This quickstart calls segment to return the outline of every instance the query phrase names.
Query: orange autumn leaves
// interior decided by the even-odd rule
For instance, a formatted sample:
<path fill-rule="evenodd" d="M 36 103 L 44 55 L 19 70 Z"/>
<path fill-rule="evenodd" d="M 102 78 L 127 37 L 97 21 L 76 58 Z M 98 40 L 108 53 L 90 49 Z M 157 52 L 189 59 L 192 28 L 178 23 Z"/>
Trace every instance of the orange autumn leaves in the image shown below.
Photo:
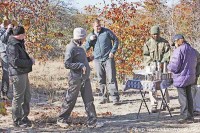
<path fill-rule="evenodd" d="M 55 19 L 55 11 L 57 10 L 50 10 L 51 6 L 51 2 L 50 4 L 48 0 L 33 0 L 35 1 L 29 0 L 21 0 L 20 2 L 16 2 L 12 0 L 6 0 L 2 2 L 0 2 L 0 15 L 1 15 L 5 18 L 13 21 L 12 23 L 15 25 L 19 24 L 24 26 L 24 27 L 26 31 L 26 43 L 27 49 L 34 57 L 42 60 L 46 60 L 47 58 L 48 52 L 49 52 L 54 49 L 53 48 L 48 42 L 48 40 L 53 39 L 51 38 L 63 37 L 63 34 L 59 32 L 53 32 L 49 30 L 48 29 L 48 25 L 51 21 Z"/>
<path fill-rule="evenodd" d="M 191 13 L 192 13 L 195 2 L 186 2 L 182 1 L 175 6 L 171 7 L 166 6 L 166 3 L 159 0 L 145 0 L 143 3 L 139 2 L 130 2 L 115 0 L 110 0 L 109 2 L 105 2 L 103 8 L 98 8 L 98 5 L 94 6 L 88 6 L 85 8 L 87 15 L 88 13 L 88 18 L 86 23 L 90 24 L 90 22 L 93 18 L 97 17 L 101 19 L 104 26 L 112 30 L 116 34 L 120 41 L 119 48 L 115 56 L 116 64 L 118 75 L 119 80 L 123 81 L 124 75 L 133 75 L 133 70 L 142 68 L 141 64 L 143 59 L 142 55 L 143 51 L 142 49 L 144 44 L 150 36 L 149 31 L 150 27 L 158 23 L 163 30 L 161 36 L 168 37 L 165 39 L 169 39 L 176 33 L 183 33 L 187 35 L 191 35 L 190 31 L 192 24 Z"/>
<path fill-rule="evenodd" d="M 148 16 L 145 16 L 143 12 L 138 12 L 136 8 L 139 4 L 138 3 L 134 3 L 122 2 L 117 4 L 113 2 L 111 5 L 105 5 L 105 6 L 99 14 L 98 16 L 102 21 L 103 19 L 103 26 L 107 27 L 113 31 L 117 36 L 119 38 L 120 44 L 117 52 L 115 56 L 116 64 L 118 75 L 118 79 L 122 81 L 125 78 L 124 75 L 132 75 L 132 73 L 134 66 L 139 65 L 141 62 L 142 58 L 142 48 L 148 34 L 149 25 L 151 24 L 151 19 L 148 19 Z M 86 6 L 86 10 L 89 14 L 95 12 L 91 10 L 91 7 L 87 8 Z M 95 9 L 96 11 L 96 6 Z"/>

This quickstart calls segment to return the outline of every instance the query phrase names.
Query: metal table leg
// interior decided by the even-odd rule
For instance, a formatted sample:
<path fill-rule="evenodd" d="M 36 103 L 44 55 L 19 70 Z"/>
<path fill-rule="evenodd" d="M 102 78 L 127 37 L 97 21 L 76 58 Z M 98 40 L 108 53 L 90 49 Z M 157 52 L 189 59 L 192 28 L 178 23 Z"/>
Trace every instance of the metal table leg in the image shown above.
<path fill-rule="evenodd" d="M 148 112 L 150 115 L 150 112 L 148 108 L 147 104 L 145 100 L 145 97 L 146 92 L 145 90 L 144 95 L 140 89 L 140 92 L 142 97 L 141 102 L 137 115 L 137 119 L 138 119 L 141 108 L 141 107 L 143 103 L 144 102 Z"/>
<path fill-rule="evenodd" d="M 159 118 L 160 113 L 164 102 L 170 115 L 172 118 L 172 115 L 168 105 L 165 98 L 166 91 L 167 87 L 164 91 L 164 93 L 163 95 L 162 89 L 160 89 L 162 97 L 162 100 L 159 112 L 158 117 Z"/>

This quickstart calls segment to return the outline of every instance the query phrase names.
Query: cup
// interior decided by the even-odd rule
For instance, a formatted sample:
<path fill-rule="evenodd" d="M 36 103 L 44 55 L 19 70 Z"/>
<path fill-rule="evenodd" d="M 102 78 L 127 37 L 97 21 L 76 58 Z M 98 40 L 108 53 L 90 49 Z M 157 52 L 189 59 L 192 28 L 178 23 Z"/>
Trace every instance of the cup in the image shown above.
<path fill-rule="evenodd" d="M 96 35 L 91 35 L 90 38 L 91 41 L 95 40 L 97 37 Z"/>

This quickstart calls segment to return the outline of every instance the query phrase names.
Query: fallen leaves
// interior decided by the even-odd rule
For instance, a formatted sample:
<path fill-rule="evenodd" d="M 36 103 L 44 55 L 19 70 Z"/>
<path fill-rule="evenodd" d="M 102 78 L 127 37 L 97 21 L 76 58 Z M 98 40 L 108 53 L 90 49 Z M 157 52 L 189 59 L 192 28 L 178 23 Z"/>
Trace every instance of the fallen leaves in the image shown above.
<path fill-rule="evenodd" d="M 96 115 L 99 117 L 106 117 L 114 115 L 111 113 L 113 112 L 107 112 L 109 111 L 105 112 L 99 113 Z"/>
<path fill-rule="evenodd" d="M 1 101 L 0 104 L 0 114 L 4 116 L 7 115 L 6 103 L 3 101 Z"/>

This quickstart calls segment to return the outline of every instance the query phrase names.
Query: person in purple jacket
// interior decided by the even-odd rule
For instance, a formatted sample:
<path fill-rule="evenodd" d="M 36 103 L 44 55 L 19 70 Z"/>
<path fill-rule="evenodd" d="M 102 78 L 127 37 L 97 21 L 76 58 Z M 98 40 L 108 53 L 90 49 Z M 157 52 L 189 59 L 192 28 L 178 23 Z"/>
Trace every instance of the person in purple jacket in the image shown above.
<path fill-rule="evenodd" d="M 183 35 L 179 34 L 178 34 L 173 37 L 173 38 L 176 48 L 173 53 L 169 63 L 167 67 L 169 71 L 171 71 L 173 74 L 173 85 L 177 88 L 178 92 L 178 98 L 181 108 L 181 113 L 182 119 L 181 119 L 177 122 L 182 124 L 185 123 L 189 123 L 194 121 L 193 114 L 193 101 L 191 91 L 191 85 L 196 82 L 195 81 L 196 75 L 197 55 L 195 51 L 185 40 Z"/>

